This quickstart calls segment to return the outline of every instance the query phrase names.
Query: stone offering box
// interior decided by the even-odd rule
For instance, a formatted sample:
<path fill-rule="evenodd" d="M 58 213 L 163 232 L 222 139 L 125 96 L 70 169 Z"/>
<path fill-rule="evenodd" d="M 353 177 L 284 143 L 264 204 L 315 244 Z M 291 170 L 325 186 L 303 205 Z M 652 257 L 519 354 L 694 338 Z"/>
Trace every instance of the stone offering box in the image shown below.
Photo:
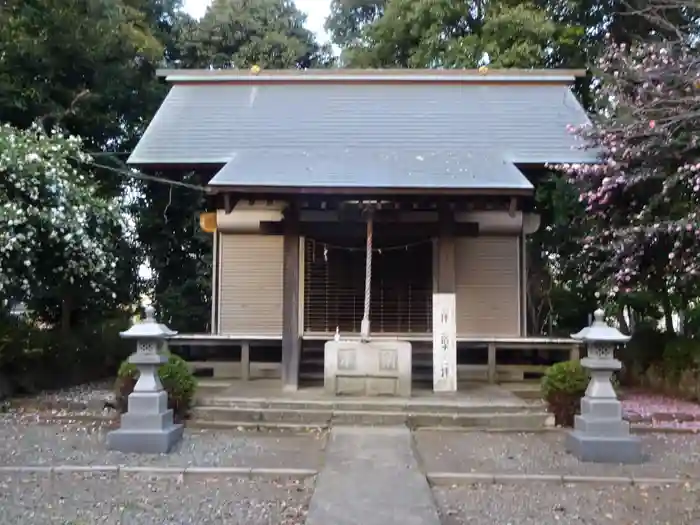
<path fill-rule="evenodd" d="M 411 396 L 412 349 L 411 342 L 393 340 L 371 341 L 365 342 L 357 340 L 328 341 L 324 348 L 324 388 L 327 394 L 335 395 L 378 396 L 398 396 L 407 397 Z"/>

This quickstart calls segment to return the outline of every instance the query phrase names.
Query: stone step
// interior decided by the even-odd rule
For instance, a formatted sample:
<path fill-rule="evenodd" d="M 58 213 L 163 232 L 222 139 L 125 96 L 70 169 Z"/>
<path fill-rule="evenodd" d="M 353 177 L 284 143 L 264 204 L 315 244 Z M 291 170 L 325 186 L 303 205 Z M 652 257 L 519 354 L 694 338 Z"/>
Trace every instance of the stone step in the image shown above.
<path fill-rule="evenodd" d="M 531 400 L 538 400 L 542 399 L 542 396 L 539 382 L 526 381 L 524 382 L 515 382 L 501 383 L 500 386 L 505 389 L 514 394 L 522 399 Z"/>
<path fill-rule="evenodd" d="M 535 402 L 511 404 L 500 402 L 472 404 L 455 402 L 449 399 L 442 400 L 438 398 L 429 400 L 417 398 L 407 400 L 399 398 L 380 398 L 370 399 L 366 398 L 304 399 L 278 398 L 260 398 L 213 395 L 202 395 L 197 398 L 197 408 L 204 408 L 211 407 L 237 409 L 273 409 L 282 411 L 289 410 L 307 410 L 327 412 L 338 411 L 365 411 L 427 413 L 447 413 L 468 414 L 501 413 L 513 414 L 522 413 L 539 413 L 544 411 L 544 404 Z"/>
<path fill-rule="evenodd" d="M 270 424 L 291 424 L 304 426 L 329 427 L 336 425 L 357 425 L 370 426 L 405 425 L 411 428 L 432 427 L 444 427 L 490 429 L 537 430 L 545 427 L 548 415 L 544 411 L 536 412 L 523 411 L 514 413 L 493 412 L 479 413 L 435 412 L 385 411 L 373 410 L 340 410 L 236 408 L 209 406 L 200 406 L 192 409 L 191 416 L 194 421 L 229 422 L 235 424 L 263 423 Z"/>
<path fill-rule="evenodd" d="M 496 412 L 503 413 L 538 412 L 543 410 L 543 403 L 517 403 L 510 404 L 497 401 L 490 403 L 464 403 L 456 402 L 450 399 L 433 398 L 429 400 L 420 398 L 405 399 L 397 398 L 356 398 L 350 397 L 330 399 L 241 397 L 217 395 L 203 395 L 198 398 L 197 406 L 210 407 L 278 409 L 293 409 L 369 411 L 375 410 L 391 412 L 407 411 L 412 412 L 447 412 L 470 413 Z"/>

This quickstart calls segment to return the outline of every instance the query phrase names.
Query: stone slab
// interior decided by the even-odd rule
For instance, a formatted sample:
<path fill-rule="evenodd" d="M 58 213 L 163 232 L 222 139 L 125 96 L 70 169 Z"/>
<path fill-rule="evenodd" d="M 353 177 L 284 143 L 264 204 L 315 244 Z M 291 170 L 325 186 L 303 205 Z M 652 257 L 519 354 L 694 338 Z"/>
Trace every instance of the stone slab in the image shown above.
<path fill-rule="evenodd" d="M 591 436 L 575 430 L 566 435 L 566 450 L 581 461 L 585 462 L 619 464 L 638 464 L 646 462 L 646 458 L 642 450 L 642 444 L 640 438 L 632 435 L 622 436 Z"/>
<path fill-rule="evenodd" d="M 107 449 L 114 450 L 126 453 L 157 454 L 169 453 L 182 438 L 183 432 L 183 425 L 179 424 L 174 424 L 168 428 L 161 430 L 151 431 L 120 429 L 107 433 Z"/>
<path fill-rule="evenodd" d="M 400 396 L 407 397 L 411 396 L 412 370 L 412 350 L 411 343 L 406 341 L 379 341 L 342 340 L 326 342 L 324 346 L 324 388 L 326 393 L 332 395 L 381 396 Z"/>
<path fill-rule="evenodd" d="M 327 448 L 325 464 L 317 479 L 316 489 L 310 503 L 306 525 L 440 525 L 439 517 L 427 479 L 421 472 L 412 449 L 412 438 L 407 427 L 341 427 L 332 428 Z"/>

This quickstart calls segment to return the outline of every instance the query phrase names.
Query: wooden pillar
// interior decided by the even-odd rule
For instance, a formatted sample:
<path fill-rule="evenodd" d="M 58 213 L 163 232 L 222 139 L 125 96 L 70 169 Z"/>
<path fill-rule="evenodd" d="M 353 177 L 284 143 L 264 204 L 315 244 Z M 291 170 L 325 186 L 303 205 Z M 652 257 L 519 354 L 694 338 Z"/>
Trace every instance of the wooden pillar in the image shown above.
<path fill-rule="evenodd" d="M 218 318 L 219 314 L 219 302 L 220 294 L 219 290 L 220 282 L 219 278 L 220 264 L 219 256 L 220 234 L 217 228 L 213 233 L 212 274 L 212 292 L 211 317 L 210 334 L 219 334 Z"/>
<path fill-rule="evenodd" d="M 497 381 L 497 349 L 495 343 L 492 342 L 488 344 L 487 371 L 488 384 L 495 384 Z"/>
<path fill-rule="evenodd" d="M 527 326 L 528 320 L 527 307 L 528 309 L 527 296 L 528 285 L 527 266 L 527 256 L 526 247 L 527 247 L 525 234 L 523 233 L 519 239 L 519 247 L 520 259 L 519 263 L 520 283 L 520 306 L 521 312 L 520 325 L 520 335 L 524 337 L 528 336 L 528 330 Z"/>
<path fill-rule="evenodd" d="M 283 325 L 282 348 L 282 380 L 284 390 L 297 390 L 298 386 L 299 367 L 301 350 L 301 345 L 299 329 L 299 299 L 300 255 L 299 214 L 297 207 L 291 204 L 285 212 L 283 224 L 284 231 L 283 246 L 284 255 L 283 260 Z"/>
<path fill-rule="evenodd" d="M 437 289 L 439 293 L 456 293 L 456 264 L 455 249 L 454 224 L 454 216 L 452 210 L 443 207 L 440 211 L 440 235 L 437 242 L 438 252 L 437 262 L 438 266 L 437 270 L 438 274 L 437 285 Z"/>
<path fill-rule="evenodd" d="M 250 341 L 244 341 L 241 345 L 241 359 L 240 357 L 241 364 L 240 379 L 243 381 L 249 381 L 250 377 Z"/>
<path fill-rule="evenodd" d="M 569 356 L 569 360 L 574 361 L 579 361 L 580 359 L 580 346 L 578 343 L 574 343 L 570 348 Z"/>

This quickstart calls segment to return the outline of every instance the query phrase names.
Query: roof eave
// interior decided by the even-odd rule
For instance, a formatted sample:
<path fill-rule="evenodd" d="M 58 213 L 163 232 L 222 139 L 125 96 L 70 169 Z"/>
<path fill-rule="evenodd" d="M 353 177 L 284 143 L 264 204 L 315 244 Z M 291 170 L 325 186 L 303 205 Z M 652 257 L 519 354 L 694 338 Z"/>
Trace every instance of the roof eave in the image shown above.
<path fill-rule="evenodd" d="M 211 193 L 282 194 L 314 194 L 371 195 L 414 195 L 418 194 L 425 195 L 458 195 L 467 196 L 471 195 L 506 196 L 531 196 L 534 192 L 534 187 L 494 188 L 470 188 L 428 187 L 366 187 L 344 186 L 310 186 L 306 187 L 278 186 L 254 186 L 214 185 L 207 186 Z"/>
<path fill-rule="evenodd" d="M 539 70 L 496 69 L 483 71 L 475 70 L 423 70 L 407 69 L 397 70 L 387 69 L 365 70 L 342 69 L 318 70 L 267 70 L 257 73 L 245 70 L 226 69 L 222 70 L 182 69 L 162 69 L 157 71 L 157 75 L 172 83 L 195 82 L 219 83 L 220 82 L 233 83 L 318 82 L 370 82 L 374 81 L 385 82 L 424 82 L 433 83 L 450 82 L 478 83 L 489 82 L 545 83 L 571 83 L 587 74 L 586 70 L 567 70 L 561 69 Z"/>

